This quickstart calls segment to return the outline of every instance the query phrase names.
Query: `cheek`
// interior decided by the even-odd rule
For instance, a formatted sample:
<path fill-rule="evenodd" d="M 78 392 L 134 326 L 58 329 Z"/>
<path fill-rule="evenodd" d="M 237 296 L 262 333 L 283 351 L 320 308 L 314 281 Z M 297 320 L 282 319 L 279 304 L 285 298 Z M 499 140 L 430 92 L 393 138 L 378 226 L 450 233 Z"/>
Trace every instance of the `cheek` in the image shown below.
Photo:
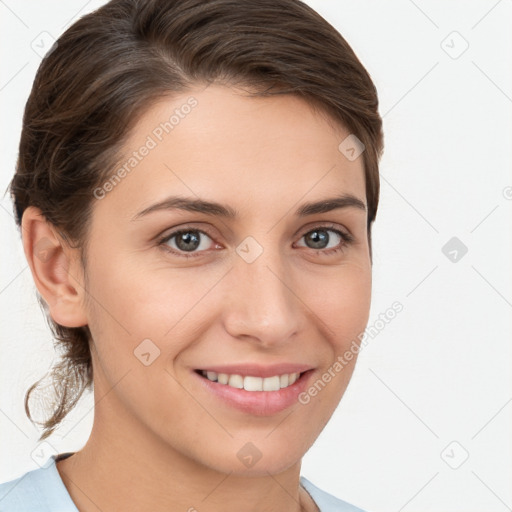
<path fill-rule="evenodd" d="M 309 293 L 308 302 L 317 317 L 317 326 L 322 326 L 322 333 L 326 341 L 322 366 L 310 386 L 299 398 L 299 403 L 309 415 L 316 418 L 319 433 L 328 422 L 346 390 L 354 370 L 359 351 L 360 337 L 367 325 L 371 302 L 371 269 L 363 266 L 347 264 L 337 269 L 330 279 L 316 279 L 318 285 L 322 282 L 323 286 L 316 286 L 317 293 Z"/>
<path fill-rule="evenodd" d="M 317 286 L 316 293 L 310 294 L 311 300 L 315 305 L 313 309 L 325 327 L 325 334 L 338 356 L 355 340 L 359 342 L 358 337 L 365 329 L 368 321 L 371 303 L 371 269 L 356 265 L 345 265 L 336 270 L 330 277 L 322 280 L 322 286 Z"/>
<path fill-rule="evenodd" d="M 166 358 L 172 357 L 181 351 L 209 320 L 205 306 L 209 301 L 209 294 L 225 273 L 224 269 L 174 268 L 151 265 L 145 266 L 128 258 L 120 258 L 109 259 L 107 264 L 94 266 L 90 269 L 88 287 L 92 299 L 89 314 L 89 325 L 94 337 L 102 340 L 104 344 L 112 345 L 112 351 L 121 344 L 127 348 L 128 357 L 144 339 L 151 339 Z"/>

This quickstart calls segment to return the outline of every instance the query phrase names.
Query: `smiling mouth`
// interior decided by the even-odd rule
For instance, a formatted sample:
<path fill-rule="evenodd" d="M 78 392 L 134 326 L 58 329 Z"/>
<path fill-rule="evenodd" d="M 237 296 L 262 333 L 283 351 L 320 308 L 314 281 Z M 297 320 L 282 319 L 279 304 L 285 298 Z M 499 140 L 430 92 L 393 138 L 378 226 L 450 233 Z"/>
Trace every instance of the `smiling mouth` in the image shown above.
<path fill-rule="evenodd" d="M 305 372 L 284 374 L 267 377 L 245 376 L 237 374 L 218 373 L 214 371 L 196 370 L 196 373 L 212 382 L 238 389 L 255 392 L 260 391 L 278 391 L 294 384 Z"/>

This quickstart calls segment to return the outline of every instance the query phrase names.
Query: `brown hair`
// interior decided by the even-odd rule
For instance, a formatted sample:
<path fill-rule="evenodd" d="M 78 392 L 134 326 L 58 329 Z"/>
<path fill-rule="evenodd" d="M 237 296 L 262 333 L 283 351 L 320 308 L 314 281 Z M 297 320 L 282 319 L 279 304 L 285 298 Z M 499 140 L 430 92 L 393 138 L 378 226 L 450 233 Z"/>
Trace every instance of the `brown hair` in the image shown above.
<path fill-rule="evenodd" d="M 94 199 L 92 191 L 110 176 L 130 131 L 145 110 L 162 96 L 186 92 L 199 84 L 222 83 L 234 86 L 249 86 L 254 95 L 295 94 L 343 125 L 366 145 L 363 153 L 368 211 L 368 236 L 371 256 L 371 227 L 376 215 L 379 196 L 379 161 L 383 148 L 382 121 L 378 111 L 377 93 L 371 78 L 346 41 L 327 21 L 300 0 L 114 0 L 80 19 L 64 32 L 39 67 L 25 109 L 16 172 L 10 186 L 18 226 L 26 207 L 35 205 L 66 240 L 79 248 L 85 271 L 87 231 Z M 37 294 L 62 355 L 51 371 L 54 397 L 51 417 L 41 423 L 43 430 L 40 440 L 49 436 L 92 383 L 92 366 L 89 346 L 90 334 L 88 327 L 70 328 L 56 324 L 49 316 L 47 306 Z M 39 380 L 25 394 L 25 410 L 31 421 L 29 399 Z"/>

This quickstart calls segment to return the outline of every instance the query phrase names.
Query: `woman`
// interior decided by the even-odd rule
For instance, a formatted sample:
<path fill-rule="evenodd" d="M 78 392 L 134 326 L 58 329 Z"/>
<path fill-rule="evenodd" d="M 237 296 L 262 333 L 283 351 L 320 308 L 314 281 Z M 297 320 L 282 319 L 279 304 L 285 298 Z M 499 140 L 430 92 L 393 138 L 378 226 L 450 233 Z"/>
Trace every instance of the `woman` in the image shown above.
<path fill-rule="evenodd" d="M 371 229 L 377 210 L 379 191 L 378 163 L 384 146 L 377 94 L 368 74 L 341 35 L 308 6 L 297 0 L 143 0 L 114 0 L 70 26 L 42 62 L 26 106 L 17 169 L 10 187 L 25 252 L 39 296 L 64 355 L 53 371 L 56 402 L 39 440 L 47 439 L 86 389 L 94 389 L 95 411 L 92 433 L 82 450 L 50 457 L 44 466 L 0 486 L 0 510 L 127 511 L 216 510 L 360 510 L 324 492 L 300 475 L 301 459 L 323 429 L 341 399 L 353 372 L 360 336 L 368 320 L 371 296 Z M 29 398 L 37 383 L 26 394 L 26 408 L 30 418 Z"/>

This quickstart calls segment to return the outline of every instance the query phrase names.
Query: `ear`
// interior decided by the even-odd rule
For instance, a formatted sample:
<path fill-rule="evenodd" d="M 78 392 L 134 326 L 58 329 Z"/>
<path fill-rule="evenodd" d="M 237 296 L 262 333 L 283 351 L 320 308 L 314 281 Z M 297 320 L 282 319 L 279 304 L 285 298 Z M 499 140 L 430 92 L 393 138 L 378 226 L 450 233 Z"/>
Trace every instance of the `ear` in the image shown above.
<path fill-rule="evenodd" d="M 30 267 L 35 284 L 42 297 L 48 305 L 51 318 L 57 323 L 65 327 L 78 327 L 87 325 L 88 321 L 85 313 L 84 300 L 85 291 L 78 249 L 71 248 L 59 234 L 54 226 L 47 221 L 38 208 L 30 206 L 24 211 L 21 224 L 23 245 L 26 258 Z"/>

